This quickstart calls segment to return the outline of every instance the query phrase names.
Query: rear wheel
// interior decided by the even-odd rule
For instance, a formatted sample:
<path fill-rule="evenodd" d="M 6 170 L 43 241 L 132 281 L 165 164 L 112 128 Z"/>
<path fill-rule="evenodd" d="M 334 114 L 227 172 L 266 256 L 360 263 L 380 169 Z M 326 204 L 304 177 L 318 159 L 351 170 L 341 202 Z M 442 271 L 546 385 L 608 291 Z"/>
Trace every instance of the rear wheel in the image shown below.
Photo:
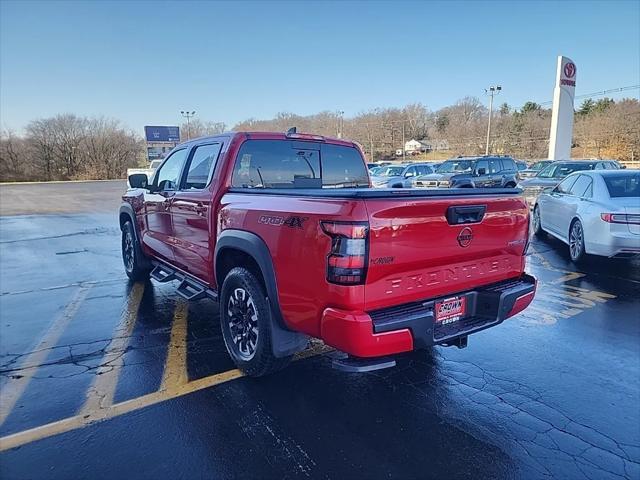
<path fill-rule="evenodd" d="M 122 256 L 126 274 L 132 280 L 136 281 L 148 279 L 150 270 L 149 263 L 142 252 L 137 240 L 133 225 L 130 221 L 126 221 L 122 227 Z"/>
<path fill-rule="evenodd" d="M 585 256 L 584 233 L 583 227 L 580 221 L 576 219 L 571 225 L 569 235 L 569 246 L 570 256 L 573 262 L 578 263 L 584 260 Z"/>
<path fill-rule="evenodd" d="M 227 350 L 237 367 L 249 376 L 259 377 L 275 372 L 287 366 L 293 356 L 278 358 L 273 355 L 271 333 L 271 314 L 262 285 L 250 271 L 241 267 L 236 267 L 230 271 L 223 282 L 220 301 L 220 317 L 223 336 Z"/>
<path fill-rule="evenodd" d="M 546 232 L 542 229 L 541 224 L 540 209 L 537 204 L 534 208 L 533 217 L 533 221 L 532 219 L 534 233 L 537 237 L 542 238 L 546 236 Z"/>

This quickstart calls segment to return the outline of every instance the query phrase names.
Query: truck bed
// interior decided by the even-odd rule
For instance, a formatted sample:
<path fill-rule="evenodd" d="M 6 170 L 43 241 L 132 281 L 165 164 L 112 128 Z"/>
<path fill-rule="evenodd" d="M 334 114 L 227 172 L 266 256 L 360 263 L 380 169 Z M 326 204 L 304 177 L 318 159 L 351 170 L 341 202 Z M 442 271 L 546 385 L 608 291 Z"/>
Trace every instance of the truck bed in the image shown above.
<path fill-rule="evenodd" d="M 419 198 L 435 198 L 492 196 L 513 196 L 522 194 L 522 189 L 516 188 L 484 188 L 418 189 L 366 188 L 338 188 L 310 189 L 292 188 L 274 189 L 256 188 L 252 189 L 238 188 L 230 188 L 229 193 L 254 194 L 263 196 L 267 195 L 324 198 L 357 199 L 386 198 L 385 199 L 402 197 Z"/>

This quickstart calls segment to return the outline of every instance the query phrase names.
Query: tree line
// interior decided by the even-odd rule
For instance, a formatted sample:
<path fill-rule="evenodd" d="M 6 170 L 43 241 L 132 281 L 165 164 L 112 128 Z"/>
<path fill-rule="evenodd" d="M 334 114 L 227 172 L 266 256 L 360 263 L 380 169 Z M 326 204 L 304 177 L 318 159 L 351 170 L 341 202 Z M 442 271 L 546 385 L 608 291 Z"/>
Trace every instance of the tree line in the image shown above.
<path fill-rule="evenodd" d="M 26 181 L 124 178 L 127 168 L 146 165 L 145 139 L 113 119 L 80 117 L 70 113 L 31 121 L 20 135 L 5 129 L 0 137 L 0 180 L 5 181 Z M 477 97 L 465 97 L 454 104 L 436 111 L 430 111 L 424 104 L 416 103 L 400 108 L 382 108 L 364 112 L 350 118 L 343 118 L 341 113 L 326 111 L 306 116 L 283 112 L 268 120 L 249 119 L 234 126 L 232 130 L 284 131 L 295 125 L 299 131 L 329 136 L 340 136 L 359 142 L 369 159 L 379 160 L 393 158 L 395 150 L 403 148 L 403 141 L 414 139 L 430 144 L 439 158 L 461 155 L 479 155 L 485 152 L 488 110 Z M 640 154 L 640 102 L 636 99 L 613 100 L 606 98 L 595 101 L 586 99 L 576 112 L 572 156 L 576 158 L 611 158 L 625 162 L 637 161 Z M 533 102 L 528 102 L 516 110 L 504 102 L 492 113 L 491 153 L 506 154 L 523 159 L 545 158 L 548 152 L 548 139 L 551 120 L 551 110 Z M 223 123 L 194 118 L 180 126 L 182 140 L 224 132 L 228 127 Z"/>

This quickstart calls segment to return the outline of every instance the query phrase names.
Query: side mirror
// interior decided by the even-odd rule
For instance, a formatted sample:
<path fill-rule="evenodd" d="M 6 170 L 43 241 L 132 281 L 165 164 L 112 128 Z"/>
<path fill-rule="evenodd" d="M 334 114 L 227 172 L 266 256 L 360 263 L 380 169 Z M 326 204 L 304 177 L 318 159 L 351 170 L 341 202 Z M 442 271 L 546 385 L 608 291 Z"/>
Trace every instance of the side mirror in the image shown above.
<path fill-rule="evenodd" d="M 480 168 L 477 170 L 477 174 L 481 176 L 484 175 L 486 175 L 486 169 L 484 168 Z"/>
<path fill-rule="evenodd" d="M 142 174 L 138 173 L 139 174 L 133 174 L 128 177 L 129 185 L 133 188 L 148 188 L 148 178 L 146 174 Z"/>

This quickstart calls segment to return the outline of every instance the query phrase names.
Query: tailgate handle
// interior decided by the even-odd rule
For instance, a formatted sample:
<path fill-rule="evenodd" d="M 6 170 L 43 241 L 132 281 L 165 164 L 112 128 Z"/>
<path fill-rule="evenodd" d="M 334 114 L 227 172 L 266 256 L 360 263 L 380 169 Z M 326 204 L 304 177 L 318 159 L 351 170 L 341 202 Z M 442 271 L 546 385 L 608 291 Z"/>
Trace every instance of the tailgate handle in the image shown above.
<path fill-rule="evenodd" d="M 451 225 L 456 225 L 479 222 L 483 219 L 486 209 L 486 205 L 480 205 L 478 206 L 452 206 L 448 207 L 446 215 L 448 223 Z"/>

